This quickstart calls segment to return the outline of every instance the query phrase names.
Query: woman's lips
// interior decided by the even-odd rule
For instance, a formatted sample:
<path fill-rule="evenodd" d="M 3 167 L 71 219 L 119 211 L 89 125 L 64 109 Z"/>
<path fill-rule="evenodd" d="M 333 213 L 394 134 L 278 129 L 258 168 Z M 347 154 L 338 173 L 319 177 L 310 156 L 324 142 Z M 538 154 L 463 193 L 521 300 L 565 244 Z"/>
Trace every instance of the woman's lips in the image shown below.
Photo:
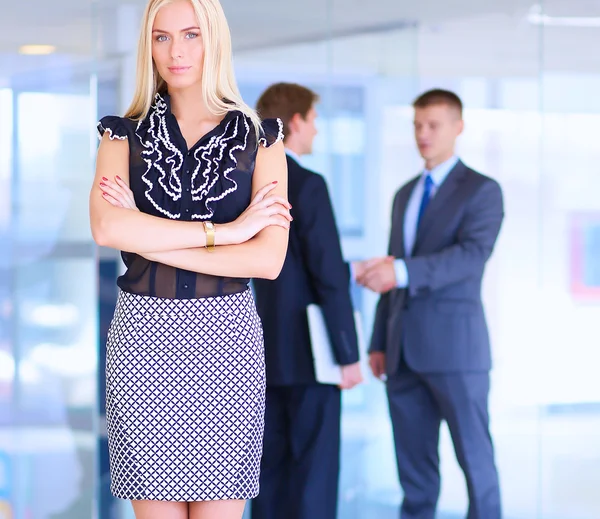
<path fill-rule="evenodd" d="M 176 74 L 180 74 L 185 72 L 189 70 L 192 67 L 186 66 L 176 66 L 172 67 L 169 67 L 169 71 L 172 73 Z"/>

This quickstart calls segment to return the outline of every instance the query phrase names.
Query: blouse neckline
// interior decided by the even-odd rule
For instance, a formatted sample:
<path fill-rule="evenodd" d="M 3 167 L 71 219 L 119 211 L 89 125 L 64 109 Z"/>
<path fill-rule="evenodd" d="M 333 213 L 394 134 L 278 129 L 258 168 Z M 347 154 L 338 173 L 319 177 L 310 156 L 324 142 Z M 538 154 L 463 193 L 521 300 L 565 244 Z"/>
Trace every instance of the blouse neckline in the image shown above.
<path fill-rule="evenodd" d="M 165 93 L 156 93 L 156 100 L 153 106 L 154 111 L 160 109 L 159 102 L 164 103 L 166 109 L 165 114 L 170 119 L 180 138 L 183 146 L 184 144 L 187 153 L 191 153 L 203 143 L 219 132 L 223 130 L 224 126 L 235 116 L 236 117 L 242 113 L 237 109 L 228 111 L 217 125 L 200 137 L 192 146 L 188 147 L 177 120 L 171 109 L 171 97 L 166 91 Z"/>

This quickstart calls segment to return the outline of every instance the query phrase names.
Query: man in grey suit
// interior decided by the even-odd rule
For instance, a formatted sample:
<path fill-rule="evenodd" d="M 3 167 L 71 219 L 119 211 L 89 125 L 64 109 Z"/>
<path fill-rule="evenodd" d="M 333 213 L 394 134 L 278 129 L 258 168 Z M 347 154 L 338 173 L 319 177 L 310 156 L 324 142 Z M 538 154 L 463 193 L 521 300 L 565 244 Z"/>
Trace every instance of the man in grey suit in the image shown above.
<path fill-rule="evenodd" d="M 455 156 L 455 141 L 463 130 L 462 103 L 458 96 L 446 90 L 432 90 L 421 95 L 414 103 L 414 128 L 418 149 L 425 162 L 424 171 L 401 188 L 394 198 L 388 259 L 365 261 L 356 271 L 357 281 L 380 294 L 370 346 L 370 366 L 375 376 L 386 380 L 387 395 L 393 428 L 399 478 L 404 492 L 401 519 L 434 519 L 440 489 L 438 446 L 441 420 L 448 424 L 458 461 L 465 475 L 469 498 L 468 519 L 501 519 L 500 491 L 492 441 L 489 430 L 488 398 L 491 361 L 489 338 L 481 297 L 482 276 L 500 230 L 504 212 L 502 192 L 497 182 L 469 168 Z"/>

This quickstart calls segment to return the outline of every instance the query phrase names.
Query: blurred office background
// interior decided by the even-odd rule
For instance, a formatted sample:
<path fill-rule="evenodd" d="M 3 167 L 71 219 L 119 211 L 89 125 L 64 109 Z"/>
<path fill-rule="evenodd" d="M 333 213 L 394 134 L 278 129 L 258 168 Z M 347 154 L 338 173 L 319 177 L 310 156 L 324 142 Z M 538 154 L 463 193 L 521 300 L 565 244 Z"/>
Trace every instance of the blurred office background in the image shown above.
<path fill-rule="evenodd" d="M 491 413 L 506 519 L 600 519 L 600 224 L 600 3 L 596 0 L 473 0 L 402 2 L 395 0 L 222 0 L 232 29 L 238 80 L 246 100 L 252 104 L 267 84 L 282 80 L 306 83 L 322 95 L 316 153 L 305 162 L 328 178 L 347 259 L 386 254 L 391 199 L 397 187 L 419 172 L 421 164 L 413 143 L 410 101 L 425 88 L 443 87 L 455 90 L 465 101 L 466 130 L 460 141 L 460 155 L 469 165 L 499 180 L 505 192 L 506 219 L 485 279 L 484 296 L 492 337 L 495 366 L 492 375 Z M 101 115 L 124 112 L 134 87 L 136 38 L 144 0 L 22 0 L 3 4 L 0 16 L 0 519 L 124 519 L 131 517 L 128 505 L 110 499 L 103 413 L 103 342 L 117 291 L 113 282 L 120 266 L 114 253 L 96 248 L 91 239 L 87 207 L 97 141 L 94 122 Z M 340 519 L 396 518 L 400 495 L 383 386 L 370 378 L 367 384 L 344 395 Z M 444 427 L 441 449 L 443 481 L 439 518 L 464 518 L 467 500 L 464 482 Z M 369 336 L 376 297 L 356 289 L 356 302 L 363 312 L 365 336 Z"/>

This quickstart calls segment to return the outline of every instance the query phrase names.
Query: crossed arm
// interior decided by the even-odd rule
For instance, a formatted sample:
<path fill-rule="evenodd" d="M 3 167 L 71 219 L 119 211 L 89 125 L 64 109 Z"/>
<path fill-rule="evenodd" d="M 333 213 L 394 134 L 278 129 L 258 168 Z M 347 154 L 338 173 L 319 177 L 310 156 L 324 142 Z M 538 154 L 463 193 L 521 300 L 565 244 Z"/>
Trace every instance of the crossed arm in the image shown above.
<path fill-rule="evenodd" d="M 257 277 L 273 279 L 279 274 L 284 262 L 288 238 L 290 218 L 287 197 L 287 169 L 283 145 L 280 141 L 269 148 L 260 147 L 257 154 L 252 187 L 252 203 L 236 221 L 216 226 L 215 240 L 216 250 L 213 254 L 205 249 L 206 240 L 202 222 L 184 222 L 151 216 L 136 210 L 129 191 L 129 147 L 127 141 L 111 140 L 105 135 L 99 147 L 95 179 L 90 194 L 90 218 L 93 237 L 97 244 L 141 255 L 153 261 L 204 274 L 232 277 Z"/>

